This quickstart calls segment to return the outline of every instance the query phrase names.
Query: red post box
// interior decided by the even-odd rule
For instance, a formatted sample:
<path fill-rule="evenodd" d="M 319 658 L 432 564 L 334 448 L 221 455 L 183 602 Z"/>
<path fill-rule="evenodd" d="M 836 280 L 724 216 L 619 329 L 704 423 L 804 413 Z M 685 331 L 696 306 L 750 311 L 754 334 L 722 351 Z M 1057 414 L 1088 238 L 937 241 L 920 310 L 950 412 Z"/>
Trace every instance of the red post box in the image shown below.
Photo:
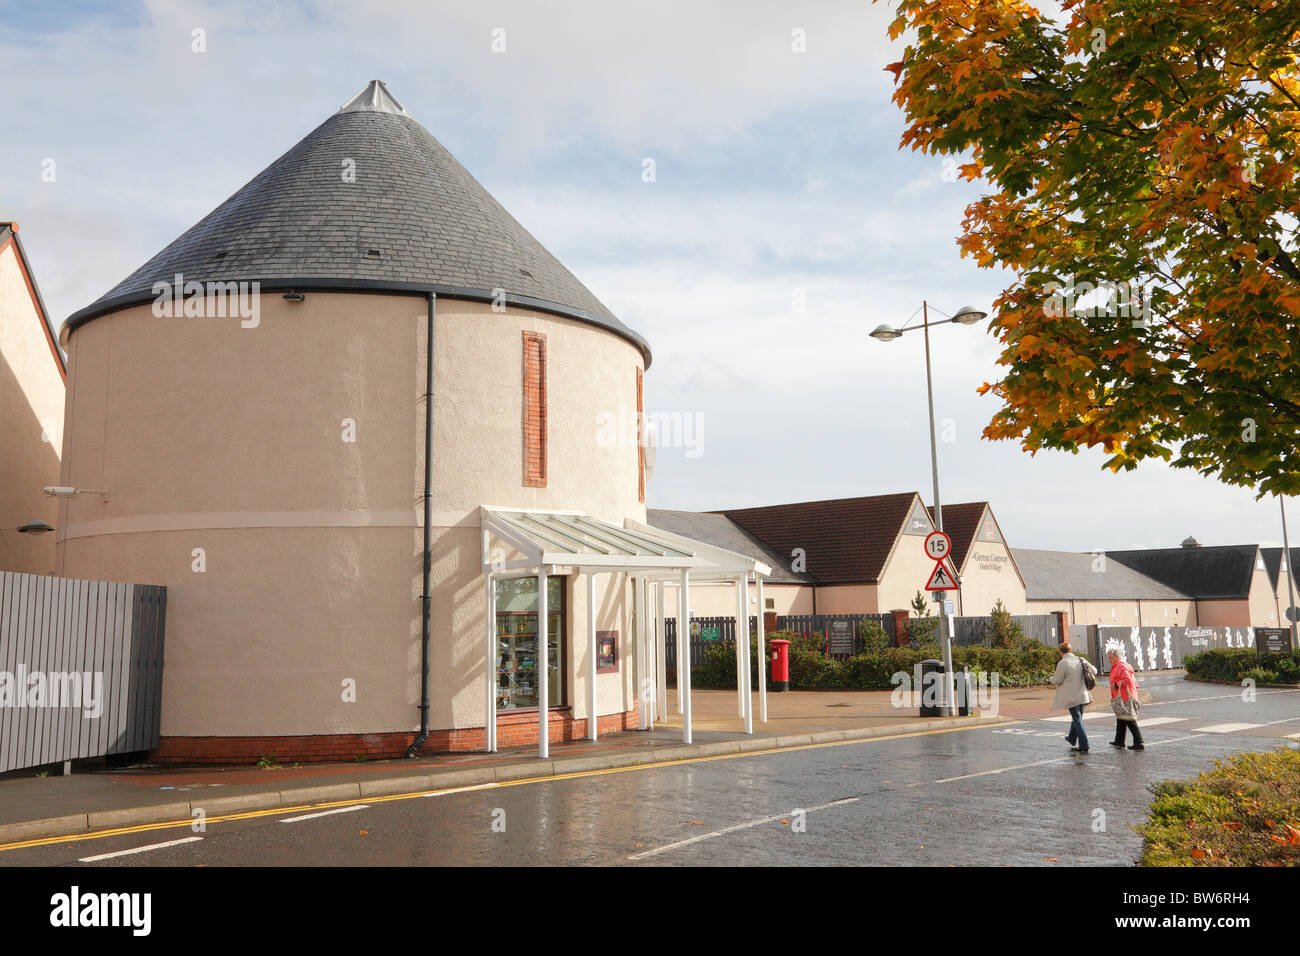
<path fill-rule="evenodd" d="M 772 639 L 770 643 L 771 677 L 771 689 L 776 692 L 789 691 L 789 655 L 788 650 L 790 641 L 781 639 Z"/>

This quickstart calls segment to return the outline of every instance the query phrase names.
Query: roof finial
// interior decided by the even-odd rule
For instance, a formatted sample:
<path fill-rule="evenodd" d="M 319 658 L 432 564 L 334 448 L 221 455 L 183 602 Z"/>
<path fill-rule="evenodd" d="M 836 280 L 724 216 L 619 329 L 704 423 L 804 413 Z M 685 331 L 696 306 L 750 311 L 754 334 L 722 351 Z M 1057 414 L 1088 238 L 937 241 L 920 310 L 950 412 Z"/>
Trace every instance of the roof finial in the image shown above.
<path fill-rule="evenodd" d="M 347 112 L 364 111 L 382 112 L 410 116 L 407 112 L 389 91 L 383 81 L 372 80 L 364 89 L 340 107 L 339 113 Z"/>

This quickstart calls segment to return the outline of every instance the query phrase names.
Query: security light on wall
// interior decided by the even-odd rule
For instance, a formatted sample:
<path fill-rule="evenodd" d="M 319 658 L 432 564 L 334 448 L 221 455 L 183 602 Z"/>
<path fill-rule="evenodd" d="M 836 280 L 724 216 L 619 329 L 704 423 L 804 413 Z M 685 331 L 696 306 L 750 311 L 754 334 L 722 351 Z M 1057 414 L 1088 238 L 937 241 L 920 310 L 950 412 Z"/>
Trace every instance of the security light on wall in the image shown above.
<path fill-rule="evenodd" d="M 54 527 L 43 521 L 31 521 L 20 526 L 16 529 L 19 533 L 26 534 L 41 534 L 54 531 Z"/>
<path fill-rule="evenodd" d="M 46 486 L 43 490 L 47 496 L 59 498 L 71 498 L 83 494 L 96 494 L 101 496 L 104 501 L 108 501 L 108 492 L 105 490 L 98 490 L 84 489 L 67 486 Z"/>

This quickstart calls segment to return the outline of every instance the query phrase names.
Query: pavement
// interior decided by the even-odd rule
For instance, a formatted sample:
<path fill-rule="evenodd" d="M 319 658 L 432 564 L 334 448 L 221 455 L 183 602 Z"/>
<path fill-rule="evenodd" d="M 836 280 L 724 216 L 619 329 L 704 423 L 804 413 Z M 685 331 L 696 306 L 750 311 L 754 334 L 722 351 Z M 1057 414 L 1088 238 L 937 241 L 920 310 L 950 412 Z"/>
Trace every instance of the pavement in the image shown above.
<path fill-rule="evenodd" d="M 0 778 L 0 844 L 158 823 L 242 812 L 446 789 L 660 763 L 947 729 L 981 727 L 1059 715 L 1050 708 L 1054 687 L 1000 688 L 994 714 L 952 718 L 921 718 L 916 707 L 897 708 L 889 691 L 855 692 L 798 691 L 768 694 L 768 721 L 760 722 L 755 694 L 754 735 L 744 734 L 735 691 L 696 690 L 693 695 L 693 743 L 684 745 L 674 691 L 669 694 L 669 721 L 646 731 L 630 731 L 591 741 L 552 743 L 548 760 L 539 759 L 535 747 L 489 753 L 463 753 L 408 760 L 293 765 L 270 769 L 250 765 L 185 767 L 147 765 L 75 772 L 69 776 Z M 1108 696 L 1104 680 L 1093 695 L 1103 706 Z"/>

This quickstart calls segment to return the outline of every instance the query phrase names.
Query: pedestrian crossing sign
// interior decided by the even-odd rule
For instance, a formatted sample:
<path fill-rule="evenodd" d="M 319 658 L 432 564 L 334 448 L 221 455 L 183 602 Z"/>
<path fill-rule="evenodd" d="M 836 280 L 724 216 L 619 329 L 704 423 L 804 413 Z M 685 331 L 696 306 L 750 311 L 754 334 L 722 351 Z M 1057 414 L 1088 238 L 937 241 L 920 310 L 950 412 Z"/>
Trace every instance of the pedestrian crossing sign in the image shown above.
<path fill-rule="evenodd" d="M 935 569 L 926 585 L 926 590 L 933 591 L 955 590 L 958 586 L 946 566 L 941 561 L 936 563 Z"/>

